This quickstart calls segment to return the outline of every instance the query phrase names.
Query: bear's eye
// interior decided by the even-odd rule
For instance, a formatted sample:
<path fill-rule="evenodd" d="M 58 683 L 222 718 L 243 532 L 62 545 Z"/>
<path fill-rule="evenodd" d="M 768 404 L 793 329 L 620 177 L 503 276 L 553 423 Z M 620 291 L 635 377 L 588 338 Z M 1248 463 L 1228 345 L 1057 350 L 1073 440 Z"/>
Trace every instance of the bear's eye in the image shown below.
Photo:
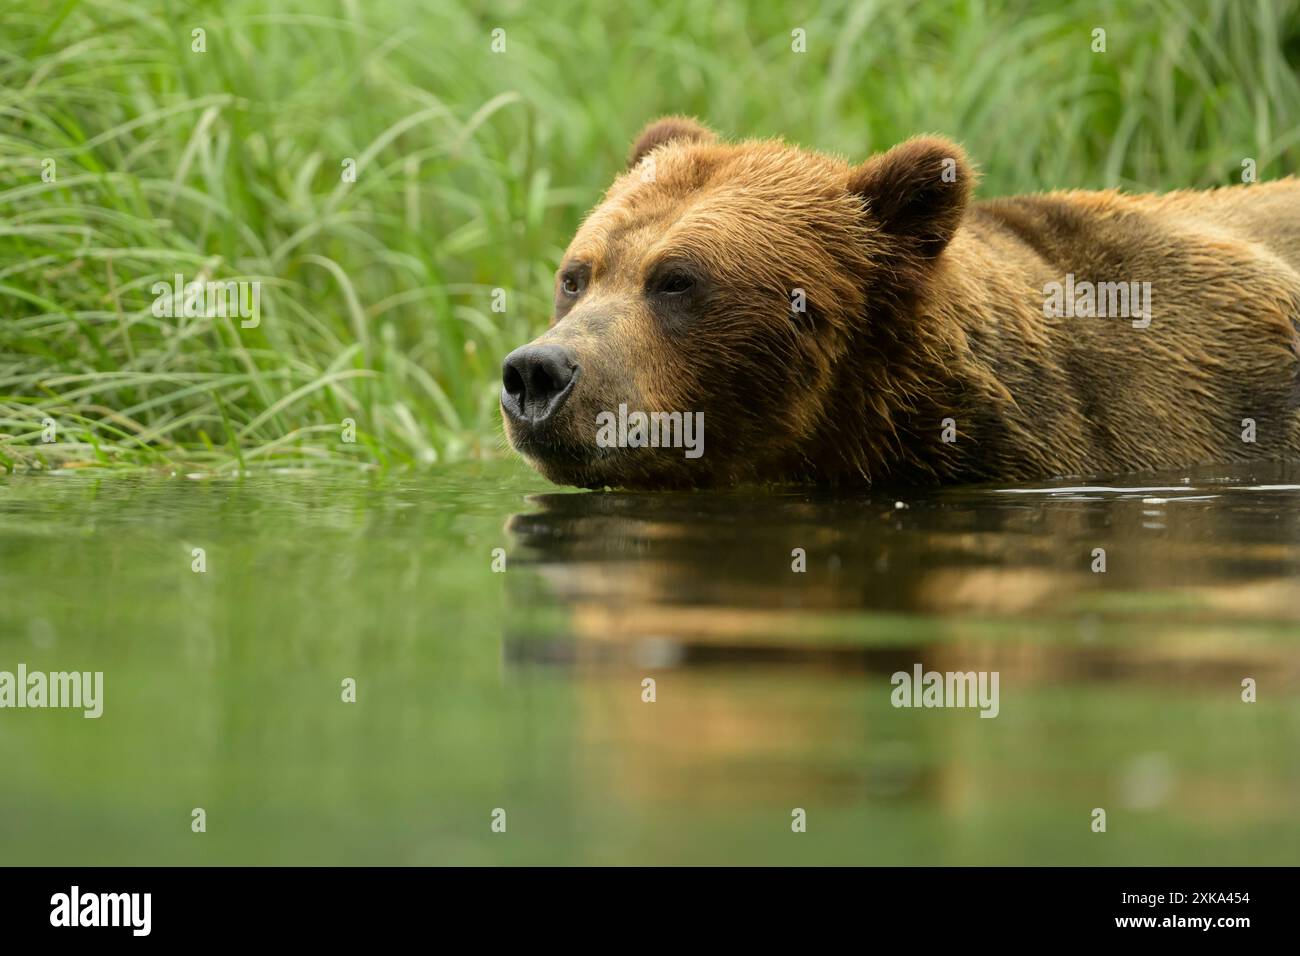
<path fill-rule="evenodd" d="M 582 291 L 583 283 L 583 278 L 579 273 L 575 272 L 565 273 L 561 280 L 561 289 L 566 295 L 573 296 L 577 295 Z"/>
<path fill-rule="evenodd" d="M 694 277 L 685 271 L 677 270 L 671 270 L 656 278 L 652 284 L 652 291 L 657 295 L 675 296 L 682 295 L 690 291 L 695 284 Z"/>

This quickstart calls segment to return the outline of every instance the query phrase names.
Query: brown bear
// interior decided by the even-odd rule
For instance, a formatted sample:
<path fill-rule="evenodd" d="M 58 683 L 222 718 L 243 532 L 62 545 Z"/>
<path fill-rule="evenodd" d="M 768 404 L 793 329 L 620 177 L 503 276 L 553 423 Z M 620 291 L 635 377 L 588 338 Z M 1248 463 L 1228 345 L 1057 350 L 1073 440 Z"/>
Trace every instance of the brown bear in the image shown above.
<path fill-rule="evenodd" d="M 504 359 L 501 404 L 509 440 L 544 476 L 560 484 L 645 488 L 728 485 L 751 482 L 958 482 L 1094 475 L 1263 459 L 1300 458 L 1300 180 L 1153 195 L 1071 191 L 969 202 L 975 176 L 960 146 L 939 137 L 917 137 L 857 165 L 771 140 L 726 144 L 692 118 L 665 118 L 649 125 L 631 148 L 629 167 L 580 226 L 557 271 L 554 317 L 548 332 Z"/>

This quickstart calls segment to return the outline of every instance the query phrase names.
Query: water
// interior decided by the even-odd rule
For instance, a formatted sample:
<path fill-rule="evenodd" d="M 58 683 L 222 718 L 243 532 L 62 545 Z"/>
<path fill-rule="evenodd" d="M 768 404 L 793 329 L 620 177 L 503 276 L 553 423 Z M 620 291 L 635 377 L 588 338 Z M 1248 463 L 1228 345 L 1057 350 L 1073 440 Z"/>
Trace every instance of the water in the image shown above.
<path fill-rule="evenodd" d="M 715 494 L 597 494 L 554 489 L 512 461 L 392 479 L 268 476 L 237 480 L 56 474 L 0 478 L 0 669 L 103 671 L 104 715 L 96 721 L 71 710 L 0 709 L 0 863 L 783 863 L 1296 864 L 1300 852 L 1300 467 L 1209 469 L 1194 475 L 844 496 L 786 492 Z M 999 712 L 891 707 L 892 673 L 925 670 L 999 672 Z M 206 833 L 191 832 L 193 809 L 206 811 Z M 1106 833 L 1092 832 L 1094 807 L 1106 810 Z M 356 680 L 356 703 L 341 701 L 344 678 Z M 1244 678 L 1256 682 L 1258 702 L 1242 702 Z M 794 809 L 806 811 L 806 833 L 791 832 Z M 505 810 L 506 833 L 490 831 L 495 809 Z M 193 572 L 194 548 L 204 548 L 207 571 Z M 1093 573 L 1095 548 L 1105 549 L 1106 573 Z M 793 572 L 794 548 L 805 550 L 806 572 Z M 495 548 L 507 554 L 504 574 L 492 571 Z M 654 679 L 655 702 L 643 702 L 644 679 Z"/>

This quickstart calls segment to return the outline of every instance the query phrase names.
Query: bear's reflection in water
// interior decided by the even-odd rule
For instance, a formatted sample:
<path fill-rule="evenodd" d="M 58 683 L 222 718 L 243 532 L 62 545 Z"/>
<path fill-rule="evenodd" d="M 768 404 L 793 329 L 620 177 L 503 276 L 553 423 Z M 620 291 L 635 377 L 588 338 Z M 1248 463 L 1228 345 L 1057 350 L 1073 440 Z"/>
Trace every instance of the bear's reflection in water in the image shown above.
<path fill-rule="evenodd" d="M 1266 688 L 1275 706 L 1295 693 L 1300 677 L 1300 467 L 1268 465 L 1116 480 L 828 496 L 803 491 L 714 494 L 556 493 L 530 498 L 533 509 L 510 519 L 507 656 L 515 667 L 560 666 L 580 684 L 591 739 L 633 750 L 637 759 L 611 763 L 623 784 L 663 796 L 776 799 L 794 784 L 851 799 L 903 796 L 953 810 L 1026 785 L 1050 803 L 1080 786 L 1098 785 L 1088 807 L 1100 804 L 1102 791 L 1139 805 L 1173 798 L 1229 814 L 1220 771 L 1203 768 L 1188 777 L 1167 769 L 1251 744 L 1241 738 L 1243 680 Z M 891 707 L 892 673 L 923 671 L 1000 673 L 1000 719 Z M 1252 789 L 1249 800 L 1293 818 L 1294 787 L 1283 775 Z M 1293 712 L 1255 750 L 1262 760 L 1279 745 L 1294 749 L 1300 724 Z M 643 699 L 645 678 L 656 680 L 653 717 Z"/>

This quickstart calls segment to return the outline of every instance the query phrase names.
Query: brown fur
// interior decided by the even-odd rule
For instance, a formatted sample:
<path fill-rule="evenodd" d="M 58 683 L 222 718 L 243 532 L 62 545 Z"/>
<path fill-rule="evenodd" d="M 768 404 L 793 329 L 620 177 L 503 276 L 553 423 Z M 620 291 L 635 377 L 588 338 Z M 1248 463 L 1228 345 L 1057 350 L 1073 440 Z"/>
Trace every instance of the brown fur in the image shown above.
<path fill-rule="evenodd" d="M 507 419 L 509 437 L 547 477 L 560 483 L 644 487 L 728 485 L 748 481 L 870 482 L 1003 480 L 1177 468 L 1206 463 L 1300 457 L 1300 186 L 1295 179 L 1208 191 L 1132 196 L 1114 192 L 1062 192 L 967 203 L 976 178 L 959 146 L 938 137 L 919 137 L 853 167 L 837 159 L 766 140 L 724 144 L 692 119 L 668 118 L 646 128 L 630 151 L 631 165 L 582 225 L 560 264 L 554 321 L 539 343 L 564 345 L 576 358 L 581 380 L 546 428 L 527 434 Z M 704 412 L 706 453 L 692 461 L 678 448 L 597 448 L 595 416 L 622 403 L 634 410 Z M 1078 282 L 1151 282 L 1150 326 L 1136 329 L 1127 318 L 1044 317 L 1044 287 L 1071 272 Z M 685 296 L 655 295 L 656 277 L 683 265 L 694 282 Z M 588 275 L 579 296 L 565 295 L 559 280 L 577 265 Z M 1255 444 L 1240 438 L 1245 417 L 1258 423 Z M 793 289 L 806 292 L 807 313 L 791 311 Z M 956 443 L 942 441 L 944 418 L 956 421 Z"/>

